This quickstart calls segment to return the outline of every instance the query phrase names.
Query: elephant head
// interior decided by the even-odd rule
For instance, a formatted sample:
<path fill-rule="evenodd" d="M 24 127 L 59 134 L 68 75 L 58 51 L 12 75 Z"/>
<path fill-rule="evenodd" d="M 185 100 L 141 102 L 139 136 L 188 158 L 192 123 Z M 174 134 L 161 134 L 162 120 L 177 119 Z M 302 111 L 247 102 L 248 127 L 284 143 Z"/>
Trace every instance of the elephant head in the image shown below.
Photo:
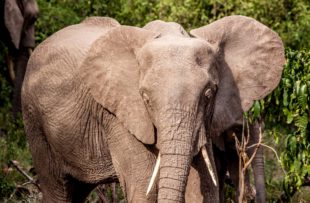
<path fill-rule="evenodd" d="M 158 202 L 168 202 L 172 201 L 183 202 L 186 183 L 192 159 L 205 146 L 208 137 L 218 135 L 239 119 L 243 111 L 247 111 L 254 100 L 262 98 L 273 90 L 279 82 L 284 62 L 284 54 L 282 42 L 278 35 L 265 26 L 250 18 L 239 16 L 232 16 L 224 18 L 209 25 L 191 31 L 192 38 L 178 24 L 166 24 L 162 22 L 158 22 L 161 26 L 148 25 L 144 28 L 121 26 L 114 28 L 95 42 L 80 69 L 80 75 L 82 79 L 89 88 L 94 99 L 118 118 L 133 136 L 146 145 L 156 145 L 159 151 L 160 161 L 156 162 L 159 167 Z M 205 151 L 201 153 L 206 155 Z"/>
<path fill-rule="evenodd" d="M 35 0 L 29 0 L 25 1 L 17 0 L 5 0 L 4 13 L 4 17 L 5 25 L 10 35 L 13 44 L 16 49 L 20 49 L 20 46 L 32 48 L 35 46 L 34 28 L 34 24 L 38 14 L 38 8 L 37 4 Z"/>

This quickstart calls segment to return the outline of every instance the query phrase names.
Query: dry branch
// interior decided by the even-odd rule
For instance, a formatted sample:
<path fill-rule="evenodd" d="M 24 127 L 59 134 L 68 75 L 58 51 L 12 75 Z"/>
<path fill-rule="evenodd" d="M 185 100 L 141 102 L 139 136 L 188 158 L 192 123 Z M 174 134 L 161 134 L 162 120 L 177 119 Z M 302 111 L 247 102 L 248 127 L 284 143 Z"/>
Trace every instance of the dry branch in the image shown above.
<path fill-rule="evenodd" d="M 28 179 L 28 182 L 24 184 L 31 184 L 35 185 L 40 191 L 40 187 L 36 181 L 21 168 L 16 160 L 10 160 L 10 164 L 14 166 L 15 169 L 19 172 L 25 177 Z"/>
<path fill-rule="evenodd" d="M 109 200 L 105 197 L 104 190 L 102 187 L 97 187 L 96 190 L 98 195 L 100 199 L 103 203 L 109 203 Z"/>
<path fill-rule="evenodd" d="M 239 190 L 238 198 L 238 202 L 240 203 L 246 201 L 244 197 L 245 183 L 245 178 L 247 170 L 249 166 L 253 160 L 256 155 L 258 149 L 262 143 L 262 137 L 261 126 L 259 126 L 259 141 L 255 145 L 256 148 L 250 158 L 248 156 L 246 152 L 247 148 L 248 149 L 247 145 L 249 144 L 250 136 L 249 124 L 248 121 L 246 122 L 247 130 L 247 136 L 244 135 L 244 128 L 245 124 L 243 119 L 243 126 L 241 140 L 241 144 L 238 139 L 234 134 L 236 148 L 238 156 L 239 156 L 239 186 L 238 190 Z"/>
<path fill-rule="evenodd" d="M 259 145 L 269 149 L 273 151 L 279 163 L 284 174 L 286 175 L 287 173 L 284 168 L 280 159 L 275 149 L 270 146 L 267 145 L 263 143 L 259 143 L 261 144 Z M 249 149 L 255 147 L 257 147 L 258 143 L 256 144 L 254 144 L 246 148 Z"/>

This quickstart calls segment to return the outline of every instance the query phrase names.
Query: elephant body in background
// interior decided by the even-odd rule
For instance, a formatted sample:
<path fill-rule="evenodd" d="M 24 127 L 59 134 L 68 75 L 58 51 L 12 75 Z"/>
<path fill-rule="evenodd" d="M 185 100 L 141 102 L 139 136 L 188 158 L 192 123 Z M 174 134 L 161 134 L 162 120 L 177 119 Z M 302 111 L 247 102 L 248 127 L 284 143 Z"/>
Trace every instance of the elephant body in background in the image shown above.
<path fill-rule="evenodd" d="M 214 148 L 215 163 L 216 163 L 219 182 L 220 194 L 223 194 L 220 198 L 221 202 L 225 202 L 224 197 L 225 190 L 224 185 L 227 173 L 228 170 L 229 174 L 229 178 L 236 192 L 235 195 L 236 200 L 239 194 L 239 157 L 236 150 L 235 139 L 233 136 L 233 134 L 241 141 L 242 131 L 243 131 L 242 122 L 237 125 L 232 127 L 223 133 L 222 136 L 224 146 L 215 145 Z M 251 164 L 252 167 L 256 194 L 255 201 L 259 203 L 266 202 L 265 182 L 264 167 L 264 157 L 263 148 L 259 147 L 253 160 Z M 260 133 L 263 133 L 263 126 L 262 121 L 255 121 L 251 124 L 249 124 L 249 131 L 250 135 L 249 140 L 248 147 L 259 143 L 259 139 Z M 247 195 L 254 195 L 250 193 L 252 188 L 250 182 L 249 175 L 247 172 L 245 179 L 245 190 L 247 190 Z M 247 150 L 247 155 L 249 158 L 254 154 L 255 147 L 252 147 Z M 244 136 L 247 137 L 247 127 L 244 127 Z"/>
<path fill-rule="evenodd" d="M 242 116 L 242 112 L 248 110 L 255 99 L 260 99 L 274 89 L 279 82 L 284 62 L 283 45 L 278 35 L 265 26 L 250 18 L 239 16 L 231 16 L 191 31 L 192 38 L 178 23 L 166 23 L 162 21 L 154 21 L 141 28 L 120 25 L 115 19 L 100 17 L 88 18 L 79 24 L 70 26 L 55 33 L 36 48 L 29 61 L 22 92 L 22 101 L 23 115 L 27 137 L 43 193 L 43 202 L 82 202 L 96 185 L 112 182 L 118 179 L 128 202 L 219 202 L 219 186 L 216 172 L 211 139 L 225 131 Z"/>
<path fill-rule="evenodd" d="M 21 97 L 20 99 L 21 89 L 27 65 L 28 60 L 32 49 L 35 45 L 35 35 L 34 30 L 35 26 L 34 24 L 38 14 L 38 8 L 37 4 L 35 0 L 29 0 L 25 1 L 19 0 L 4 0 L 0 2 L 0 28 L 1 32 L 0 39 L 8 49 L 8 58 L 7 62 L 10 76 L 15 85 L 13 99 L 13 113 L 15 114 L 21 110 Z"/>

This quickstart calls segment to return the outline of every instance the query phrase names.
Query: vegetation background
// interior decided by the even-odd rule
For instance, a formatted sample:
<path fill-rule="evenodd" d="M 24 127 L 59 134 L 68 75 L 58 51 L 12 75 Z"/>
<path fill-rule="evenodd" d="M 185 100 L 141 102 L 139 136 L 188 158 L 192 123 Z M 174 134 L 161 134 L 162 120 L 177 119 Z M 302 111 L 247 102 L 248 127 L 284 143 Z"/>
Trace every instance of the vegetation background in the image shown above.
<path fill-rule="evenodd" d="M 37 0 L 40 10 L 40 14 L 36 23 L 36 40 L 38 44 L 58 30 L 68 25 L 78 23 L 87 16 L 109 16 L 114 18 L 122 24 L 138 26 L 142 26 L 152 20 L 158 19 L 177 22 L 181 24 L 188 30 L 205 25 L 225 16 L 232 15 L 245 15 L 254 18 L 270 27 L 280 35 L 285 44 L 287 61 L 279 87 L 270 95 L 263 100 L 255 102 L 250 113 L 255 117 L 264 117 L 266 125 L 266 129 L 263 142 L 276 150 L 280 158 L 279 162 L 274 154 L 267 147 L 265 151 L 266 178 L 268 202 L 310 202 L 309 186 L 310 182 L 310 41 L 310 0 L 181 0 L 54 0 Z M 5 61 L 6 49 L 0 42 L 0 188 L 0 201 L 9 202 L 21 201 L 26 202 L 35 202 L 36 198 L 30 190 L 21 190 L 22 184 L 29 181 L 12 167 L 11 160 L 15 160 L 24 170 L 33 175 L 30 155 L 24 134 L 22 120 L 13 121 L 11 116 L 12 82 L 8 80 L 8 73 Z M 231 193 L 227 191 L 227 198 L 231 197 Z"/>

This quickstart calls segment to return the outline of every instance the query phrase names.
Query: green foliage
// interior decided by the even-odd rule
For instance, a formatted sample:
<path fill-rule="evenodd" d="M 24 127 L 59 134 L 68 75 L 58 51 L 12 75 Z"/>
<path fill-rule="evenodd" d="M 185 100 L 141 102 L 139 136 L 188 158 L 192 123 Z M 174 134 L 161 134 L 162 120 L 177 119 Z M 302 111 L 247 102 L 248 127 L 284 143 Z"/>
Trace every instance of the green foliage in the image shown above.
<path fill-rule="evenodd" d="M 40 11 L 40 15 L 37 22 L 37 41 L 40 42 L 48 36 L 65 26 L 79 22 L 87 16 L 109 16 L 114 18 L 122 24 L 139 26 L 143 26 L 148 22 L 152 20 L 159 19 L 167 21 L 174 21 L 183 25 L 186 29 L 190 29 L 202 26 L 228 15 L 245 15 L 254 18 L 270 27 L 279 33 L 286 46 L 295 49 L 301 49 L 310 50 L 310 1 L 306 0 L 252 0 L 248 1 L 236 0 L 208 0 L 210 1 L 200 0 L 196 1 L 192 0 L 152 0 L 148 1 L 140 0 L 116 0 L 112 1 L 106 0 L 52 0 L 48 1 L 42 0 L 38 0 Z"/>
<path fill-rule="evenodd" d="M 13 170 L 8 161 L 14 160 L 18 160 L 22 166 L 27 166 L 29 169 L 31 165 L 31 158 L 26 142 L 26 137 L 24 133 L 22 120 L 20 116 L 15 122 L 11 115 L 11 104 L 9 98 L 12 89 L 4 79 L 0 76 L 0 83 L 1 87 L 0 102 L 3 106 L 1 106 L 0 111 L 0 202 L 4 198 L 12 194 L 17 185 L 27 181 L 21 174 L 14 170 Z"/>
<path fill-rule="evenodd" d="M 281 149 L 281 162 L 287 172 L 283 182 L 283 188 L 285 192 L 286 198 L 291 197 L 304 183 L 305 178 L 310 175 L 310 102 L 310 52 L 302 51 L 294 51 L 290 49 L 286 49 L 286 55 L 287 63 L 286 63 L 280 83 L 277 89 L 270 95 L 262 101 L 256 101 L 252 108 L 252 112 L 257 115 L 263 115 L 265 119 L 269 133 L 273 136 L 277 143 L 281 140 L 284 140 L 284 148 Z"/>
<path fill-rule="evenodd" d="M 288 50 L 286 55 L 287 57 L 287 63 L 278 91 L 282 91 L 278 98 L 284 102 L 280 103 L 278 108 L 281 118 L 286 118 L 286 123 L 289 127 L 285 145 L 287 149 L 281 154 L 281 159 L 288 173 L 284 181 L 284 189 L 287 194 L 293 194 L 297 188 L 299 188 L 304 182 L 306 176 L 310 175 L 310 111 L 309 107 L 310 103 L 310 53 L 306 52 L 296 52 Z"/>
<path fill-rule="evenodd" d="M 6 49 L 2 46 L 0 46 L 1 53 L 0 58 L 0 121 L 0 202 L 4 198 L 12 194 L 17 185 L 26 181 L 24 177 L 16 171 L 12 170 L 9 164 L 9 160 L 19 160 L 22 166 L 31 166 L 31 157 L 27 146 L 26 139 L 23 128 L 23 123 L 20 115 L 16 121 L 13 121 L 11 110 L 12 106 L 11 101 L 11 97 L 13 89 L 12 85 L 8 81 L 6 76 L 7 70 L 5 63 L 5 57 Z"/>
<path fill-rule="evenodd" d="M 1 168 L 0 175 L 0 199 L 7 197 L 12 194 L 17 184 L 20 184 L 27 181 L 21 174 L 16 171 L 10 166 L 9 161 L 14 160 L 18 160 L 22 166 L 27 166 L 27 169 L 30 169 L 31 163 L 31 158 L 26 142 L 26 138 L 23 130 L 22 119 L 20 118 L 15 122 L 10 118 L 8 118 L 5 123 L 6 123 L 5 129 L 0 133 L 5 133 L 4 137 L 0 136 L 0 170 Z M 10 116 L 10 112 L 5 114 Z M 0 123 L 2 128 L 3 128 L 3 123 Z M 3 116 L 3 112 L 1 112 L 0 115 Z"/>
<path fill-rule="evenodd" d="M 70 3 L 67 1 L 58 1 L 54 0 L 50 1 L 42 0 L 38 0 L 38 5 L 40 9 L 40 13 L 38 18 L 36 22 L 36 40 L 40 42 L 42 41 L 55 32 L 66 26 L 80 22 L 82 20 L 82 16 L 79 16 L 77 12 L 75 12 L 72 8 L 76 4 L 71 1 Z"/>

